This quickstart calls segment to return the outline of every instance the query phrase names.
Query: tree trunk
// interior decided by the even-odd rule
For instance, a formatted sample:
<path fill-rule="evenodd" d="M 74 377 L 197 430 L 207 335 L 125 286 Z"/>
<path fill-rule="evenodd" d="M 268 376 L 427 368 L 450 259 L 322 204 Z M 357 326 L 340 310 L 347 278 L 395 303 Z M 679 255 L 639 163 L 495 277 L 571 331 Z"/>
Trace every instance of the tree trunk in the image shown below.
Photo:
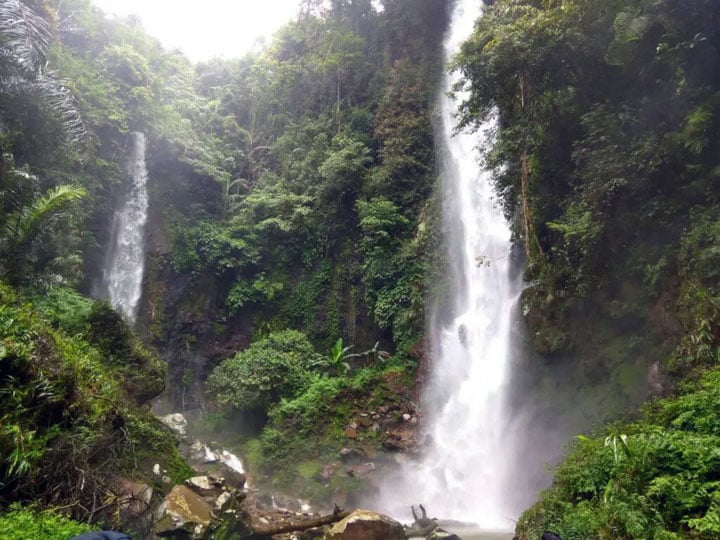
<path fill-rule="evenodd" d="M 531 241 L 534 240 L 539 256 L 543 253 L 536 235 L 532 221 L 529 200 L 529 178 L 528 149 L 527 134 L 524 139 L 520 159 L 521 179 L 520 188 L 524 243 L 525 251 L 528 261 L 531 261 Z M 520 101 L 523 118 L 525 116 L 526 102 L 526 90 L 524 73 L 519 72 L 519 81 Z"/>
<path fill-rule="evenodd" d="M 530 214 L 528 198 L 528 163 L 527 148 L 525 147 L 522 151 L 520 159 L 521 169 L 521 194 L 522 214 L 524 241 L 525 250 L 528 261 L 532 260 L 531 259 L 530 240 L 532 227 L 530 221 Z"/>

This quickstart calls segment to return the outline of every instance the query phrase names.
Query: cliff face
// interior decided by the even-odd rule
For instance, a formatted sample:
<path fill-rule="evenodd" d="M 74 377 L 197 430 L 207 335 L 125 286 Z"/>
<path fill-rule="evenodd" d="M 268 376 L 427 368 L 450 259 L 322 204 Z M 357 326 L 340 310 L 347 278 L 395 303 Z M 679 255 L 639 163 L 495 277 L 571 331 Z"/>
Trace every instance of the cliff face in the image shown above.
<path fill-rule="evenodd" d="M 146 269 L 143 286 L 143 292 L 136 327 L 146 342 L 154 346 L 168 365 L 167 387 L 163 399 L 163 406 L 171 410 L 195 409 L 203 403 L 203 382 L 212 367 L 249 344 L 253 317 L 228 317 L 223 304 L 228 285 L 220 276 L 176 271 L 173 266 L 174 226 L 176 221 L 182 219 L 200 219 L 200 215 L 218 210 L 221 187 L 210 178 L 198 174 L 189 166 L 181 161 L 178 148 L 167 141 L 155 139 L 148 150 L 149 188 L 150 200 L 146 239 Z"/>

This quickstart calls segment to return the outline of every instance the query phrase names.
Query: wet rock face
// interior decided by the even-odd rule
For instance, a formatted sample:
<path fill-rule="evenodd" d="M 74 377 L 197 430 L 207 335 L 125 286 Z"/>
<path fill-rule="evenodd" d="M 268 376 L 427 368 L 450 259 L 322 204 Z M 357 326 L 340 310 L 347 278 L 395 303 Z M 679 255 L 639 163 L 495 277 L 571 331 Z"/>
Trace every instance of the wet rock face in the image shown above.
<path fill-rule="evenodd" d="M 335 524 L 325 536 L 325 540 L 405 540 L 404 529 L 400 523 L 386 516 L 366 510 L 356 510 L 347 517 Z"/>

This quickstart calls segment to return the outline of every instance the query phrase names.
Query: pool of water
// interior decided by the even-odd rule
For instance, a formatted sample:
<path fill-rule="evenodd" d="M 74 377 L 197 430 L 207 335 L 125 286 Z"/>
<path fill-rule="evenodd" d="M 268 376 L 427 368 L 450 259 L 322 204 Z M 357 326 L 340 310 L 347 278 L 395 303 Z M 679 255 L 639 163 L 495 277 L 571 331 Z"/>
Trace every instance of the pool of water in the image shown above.
<path fill-rule="evenodd" d="M 514 534 L 506 532 L 499 532 L 485 531 L 475 528 L 470 528 L 446 527 L 445 529 L 459 536 L 463 540 L 512 540 Z"/>

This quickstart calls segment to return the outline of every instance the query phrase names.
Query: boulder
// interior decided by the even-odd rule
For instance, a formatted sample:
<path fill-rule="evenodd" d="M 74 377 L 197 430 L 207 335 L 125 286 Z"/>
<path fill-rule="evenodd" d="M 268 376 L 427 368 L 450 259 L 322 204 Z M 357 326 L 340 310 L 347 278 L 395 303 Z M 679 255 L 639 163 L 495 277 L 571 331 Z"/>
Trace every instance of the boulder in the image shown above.
<path fill-rule="evenodd" d="M 355 464 L 361 463 L 367 461 L 367 457 L 364 452 L 356 448 L 351 448 L 345 447 L 340 450 L 340 455 L 341 459 L 344 463 Z"/>
<path fill-rule="evenodd" d="M 158 418 L 162 422 L 175 432 L 182 436 L 186 436 L 188 423 L 186 419 L 183 414 L 179 413 L 173 413 Z"/>
<path fill-rule="evenodd" d="M 408 452 L 412 451 L 415 447 L 414 431 L 410 429 L 394 429 L 386 432 L 386 438 L 382 445 L 387 449 L 395 451 Z"/>
<path fill-rule="evenodd" d="M 214 508 L 218 513 L 226 509 L 232 501 L 232 494 L 228 492 L 224 491 L 217 498 L 214 503 Z"/>
<path fill-rule="evenodd" d="M 163 514 L 156 524 L 155 531 L 159 537 L 170 537 L 188 535 L 196 538 L 201 536 L 210 524 L 213 517 L 210 506 L 200 496 L 184 485 L 176 485 L 166 497 L 162 505 Z"/>
<path fill-rule="evenodd" d="M 326 535 L 324 540 L 405 540 L 405 535 L 402 525 L 398 522 L 386 516 L 371 511 L 359 509 L 353 512 L 348 516 L 334 525 Z"/>
<path fill-rule="evenodd" d="M 214 463 L 219 459 L 217 454 L 204 443 L 198 440 L 194 440 L 190 445 L 187 451 L 188 459 L 192 462 L 201 464 Z"/>
<path fill-rule="evenodd" d="M 143 514 L 149 510 L 153 492 L 152 488 L 146 484 L 133 481 L 125 478 L 122 478 L 117 481 L 117 493 L 120 504 L 120 509 L 125 510 L 132 514 L 137 515 Z"/>
<path fill-rule="evenodd" d="M 212 478 L 208 476 L 197 476 L 189 478 L 185 482 L 186 485 L 201 495 L 218 495 L 222 490 L 223 484 L 223 480 L 219 480 L 214 477 Z"/>
<path fill-rule="evenodd" d="M 201 472 L 208 477 L 209 483 L 219 486 L 225 486 L 240 490 L 246 487 L 246 475 L 238 472 L 221 462 L 211 464 L 205 464 L 195 467 L 198 472 Z"/>
<path fill-rule="evenodd" d="M 330 463 L 328 464 L 324 464 L 322 469 L 320 473 L 320 477 L 323 481 L 327 482 L 334 476 L 338 466 L 334 463 Z"/>
<path fill-rule="evenodd" d="M 426 540 L 461 540 L 461 538 L 455 534 L 446 531 L 438 528 L 433 531 L 430 535 L 426 537 Z"/>
<path fill-rule="evenodd" d="M 369 475 L 376 470 L 375 464 L 372 462 L 367 462 L 360 464 L 349 467 L 346 469 L 347 475 L 358 478 L 363 478 Z"/>

